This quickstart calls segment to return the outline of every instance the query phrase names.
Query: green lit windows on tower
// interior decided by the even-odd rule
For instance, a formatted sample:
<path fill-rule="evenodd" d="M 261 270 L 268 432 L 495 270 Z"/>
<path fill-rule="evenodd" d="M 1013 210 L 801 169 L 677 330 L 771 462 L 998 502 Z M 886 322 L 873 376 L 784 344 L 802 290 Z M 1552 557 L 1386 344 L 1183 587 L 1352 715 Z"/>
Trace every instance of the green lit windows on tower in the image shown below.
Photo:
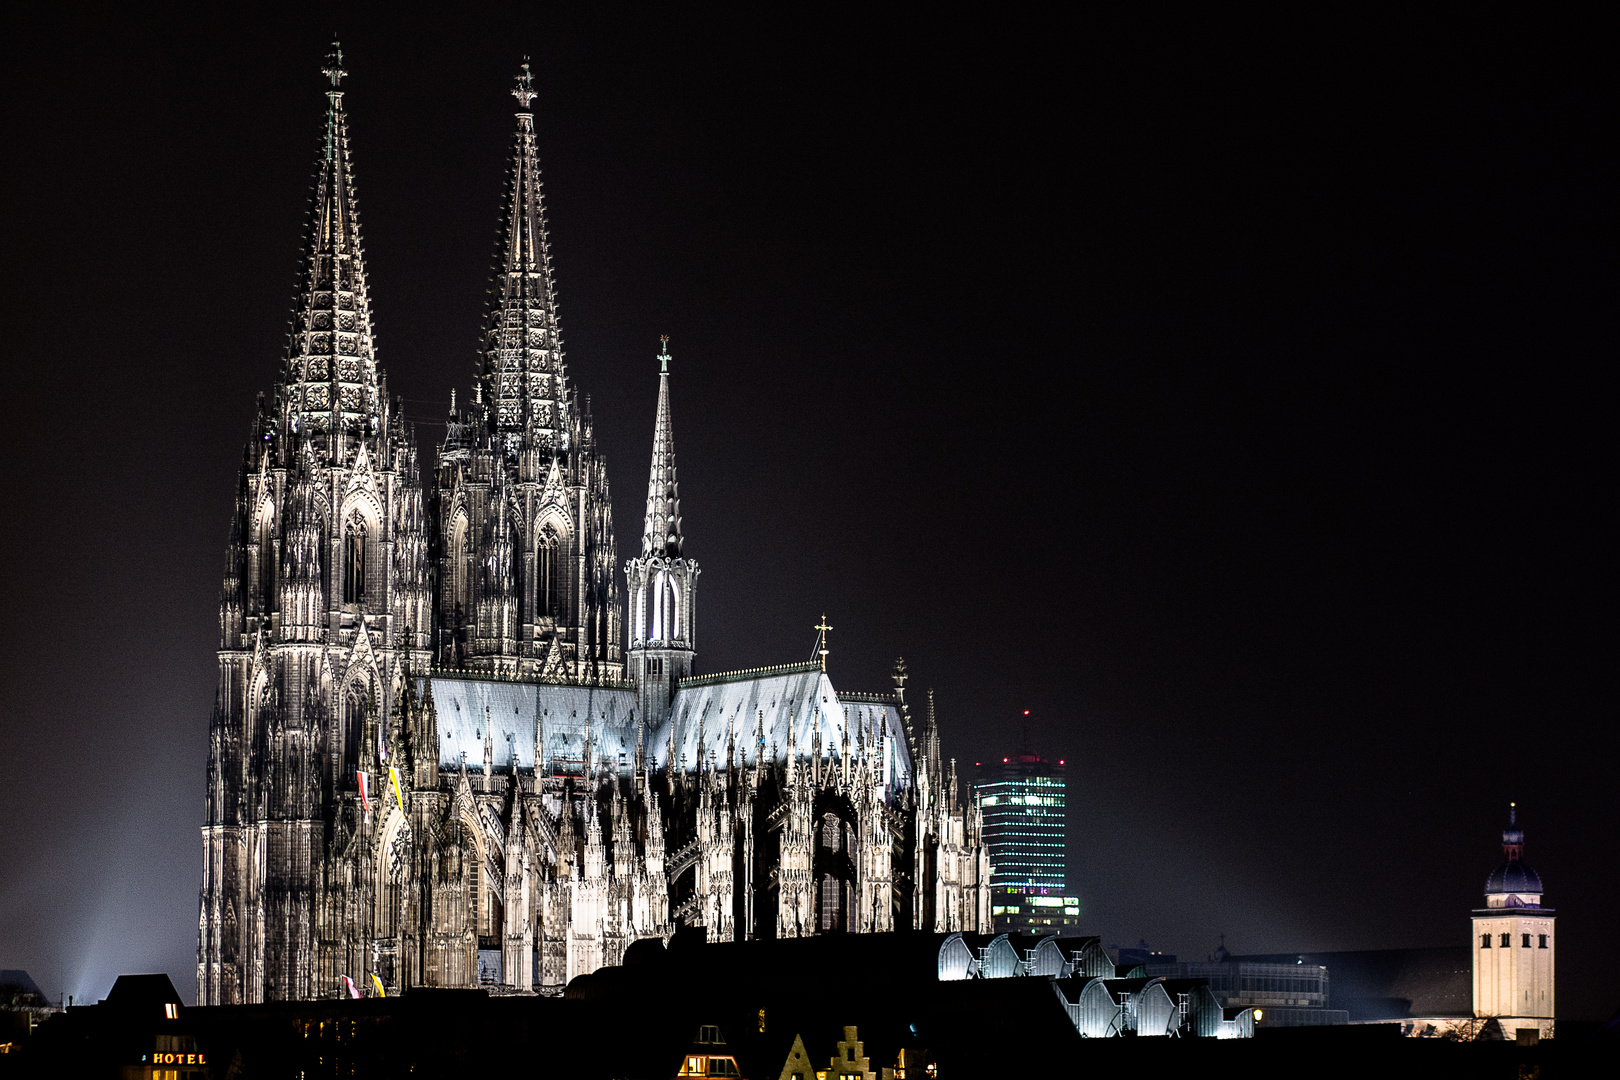
<path fill-rule="evenodd" d="M 1066 786 L 1063 761 L 1053 762 L 1024 749 L 998 762 L 980 766 L 980 777 L 974 785 L 983 815 L 984 839 L 991 861 L 992 913 L 998 931 L 1056 932 L 1078 925 L 1078 900 L 1066 896 Z"/>

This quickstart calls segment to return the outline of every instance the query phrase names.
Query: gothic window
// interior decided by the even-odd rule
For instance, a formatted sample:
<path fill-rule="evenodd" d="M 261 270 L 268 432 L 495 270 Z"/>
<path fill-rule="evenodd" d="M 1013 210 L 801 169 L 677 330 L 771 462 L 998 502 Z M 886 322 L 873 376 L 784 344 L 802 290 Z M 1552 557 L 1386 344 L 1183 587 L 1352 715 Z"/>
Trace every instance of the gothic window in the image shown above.
<path fill-rule="evenodd" d="M 838 818 L 830 813 L 824 816 L 822 834 L 822 842 L 825 849 L 835 854 L 841 850 L 842 826 Z"/>
<path fill-rule="evenodd" d="M 553 530 L 548 527 L 543 533 L 537 546 L 536 559 L 537 595 L 538 615 L 544 617 L 557 617 L 561 605 L 562 587 L 561 566 L 562 562 L 560 542 Z"/>
<path fill-rule="evenodd" d="M 449 560 L 448 573 L 451 593 L 448 616 L 454 625 L 458 611 L 462 619 L 470 618 L 471 610 L 470 581 L 471 577 L 469 562 L 471 554 L 468 548 L 468 520 L 464 513 L 458 512 L 453 521 L 447 555 Z"/>
<path fill-rule="evenodd" d="M 344 734 L 343 751 L 344 771 L 342 779 L 345 784 L 353 784 L 355 774 L 359 767 L 359 758 L 366 705 L 366 698 L 363 688 L 352 685 L 344 699 Z"/>
<path fill-rule="evenodd" d="M 400 827 L 395 829 L 392 839 L 383 851 L 383 864 L 378 899 L 378 917 L 376 923 L 376 936 L 385 938 L 398 936 L 401 910 L 402 881 L 408 856 L 409 834 L 402 822 Z"/>
<path fill-rule="evenodd" d="M 515 619 L 518 624 L 522 623 L 526 614 L 532 614 L 532 610 L 524 611 L 531 606 L 524 591 L 526 583 L 524 573 L 525 566 L 524 551 L 520 532 L 515 527 L 509 530 L 509 543 L 512 554 L 512 579 L 513 594 L 516 599 Z"/>
<path fill-rule="evenodd" d="M 842 891 L 841 882 L 830 873 L 823 876 L 821 887 L 821 912 L 820 927 L 823 932 L 829 931 L 838 925 L 840 913 L 839 909 Z"/>
<path fill-rule="evenodd" d="M 365 600 L 367 574 L 366 527 L 362 520 L 356 517 L 351 519 L 347 527 L 345 537 L 344 585 L 343 599 L 345 604 L 358 604 Z"/>
<path fill-rule="evenodd" d="M 262 610 L 268 612 L 275 609 L 275 565 L 274 532 L 269 516 L 267 513 L 261 529 L 258 558 L 259 590 Z"/>

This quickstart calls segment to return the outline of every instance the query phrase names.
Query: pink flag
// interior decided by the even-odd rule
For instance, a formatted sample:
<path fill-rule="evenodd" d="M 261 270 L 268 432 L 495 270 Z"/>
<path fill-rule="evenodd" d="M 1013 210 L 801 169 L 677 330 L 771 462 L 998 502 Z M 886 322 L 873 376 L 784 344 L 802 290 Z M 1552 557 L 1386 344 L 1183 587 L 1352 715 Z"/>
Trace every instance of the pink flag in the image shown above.
<path fill-rule="evenodd" d="M 349 998 L 358 999 L 362 997 L 361 991 L 359 989 L 350 977 L 342 974 L 341 979 Z"/>

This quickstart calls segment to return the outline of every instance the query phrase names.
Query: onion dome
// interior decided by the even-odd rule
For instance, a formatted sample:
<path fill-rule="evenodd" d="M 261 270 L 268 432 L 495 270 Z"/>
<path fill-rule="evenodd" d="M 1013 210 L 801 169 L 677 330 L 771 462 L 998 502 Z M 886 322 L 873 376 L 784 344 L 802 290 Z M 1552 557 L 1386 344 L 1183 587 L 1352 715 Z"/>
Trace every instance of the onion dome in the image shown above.
<path fill-rule="evenodd" d="M 1485 890 L 1486 894 L 1540 894 L 1544 891 L 1539 875 L 1522 860 L 1524 837 L 1523 830 L 1516 824 L 1516 804 L 1510 804 L 1510 819 L 1508 828 L 1502 832 L 1504 862 L 1491 873 L 1487 880 Z"/>

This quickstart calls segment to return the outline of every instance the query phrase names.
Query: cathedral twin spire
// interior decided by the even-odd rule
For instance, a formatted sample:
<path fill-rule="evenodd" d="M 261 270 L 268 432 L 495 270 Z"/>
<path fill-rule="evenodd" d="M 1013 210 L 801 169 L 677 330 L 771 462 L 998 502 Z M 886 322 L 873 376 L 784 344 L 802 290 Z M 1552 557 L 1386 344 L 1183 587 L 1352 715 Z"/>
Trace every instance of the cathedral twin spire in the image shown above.
<path fill-rule="evenodd" d="M 479 387 L 484 402 L 489 406 L 492 431 L 505 434 L 528 433 L 541 448 L 565 450 L 571 419 L 561 345 L 533 117 L 528 107 L 535 96 L 529 64 L 525 62 L 512 92 L 520 104 L 502 215 L 502 228 L 484 340 Z"/>
<path fill-rule="evenodd" d="M 345 75 L 341 50 L 335 42 L 322 72 L 330 82 L 327 113 L 317 167 L 300 284 L 294 307 L 286 364 L 280 389 L 281 420 L 294 430 L 377 432 L 382 411 L 372 323 L 360 238 L 341 83 Z"/>

